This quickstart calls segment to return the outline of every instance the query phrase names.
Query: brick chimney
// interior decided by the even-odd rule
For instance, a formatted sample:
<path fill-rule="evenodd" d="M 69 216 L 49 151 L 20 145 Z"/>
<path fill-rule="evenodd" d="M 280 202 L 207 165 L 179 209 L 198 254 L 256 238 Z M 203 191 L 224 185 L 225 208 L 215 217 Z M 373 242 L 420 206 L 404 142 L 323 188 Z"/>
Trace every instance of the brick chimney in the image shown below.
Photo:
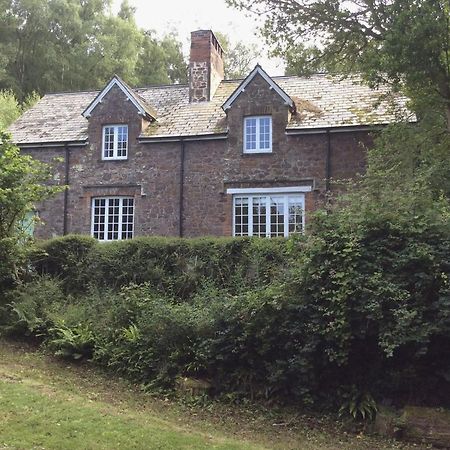
<path fill-rule="evenodd" d="M 191 33 L 191 42 L 189 72 L 189 101 L 193 103 L 210 101 L 220 83 L 224 78 L 223 49 L 214 34 L 211 30 L 199 30 Z"/>

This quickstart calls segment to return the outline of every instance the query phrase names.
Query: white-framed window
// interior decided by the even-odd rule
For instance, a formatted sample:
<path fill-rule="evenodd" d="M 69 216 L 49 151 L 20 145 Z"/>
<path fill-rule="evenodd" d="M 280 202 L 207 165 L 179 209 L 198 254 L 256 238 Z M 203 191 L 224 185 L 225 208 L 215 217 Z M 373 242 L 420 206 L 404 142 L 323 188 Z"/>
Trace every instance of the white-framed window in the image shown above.
<path fill-rule="evenodd" d="M 272 152 L 272 116 L 253 116 L 244 118 L 244 153 L 268 153 Z"/>
<path fill-rule="evenodd" d="M 92 210 L 91 233 L 93 237 L 101 241 L 119 240 L 130 239 L 133 237 L 134 225 L 134 199 L 130 197 L 99 197 L 92 199 Z"/>
<path fill-rule="evenodd" d="M 102 155 L 102 159 L 106 160 L 115 159 L 127 159 L 128 143 L 128 125 L 122 125 L 107 125 L 103 126 L 103 134 Z"/>
<path fill-rule="evenodd" d="M 259 194 L 239 194 L 233 196 L 233 236 L 286 237 L 290 235 L 303 232 L 305 221 L 305 203 L 304 194 L 300 193 L 284 194 Z"/>

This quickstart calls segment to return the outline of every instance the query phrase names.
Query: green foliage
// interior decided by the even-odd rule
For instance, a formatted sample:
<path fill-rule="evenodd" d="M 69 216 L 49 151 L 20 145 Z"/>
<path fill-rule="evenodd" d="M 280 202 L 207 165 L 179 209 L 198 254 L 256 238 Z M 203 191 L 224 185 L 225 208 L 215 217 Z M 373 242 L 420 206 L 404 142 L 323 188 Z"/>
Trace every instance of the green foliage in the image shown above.
<path fill-rule="evenodd" d="M 86 290 L 89 281 L 87 277 L 86 267 L 90 253 L 97 243 L 96 239 L 86 236 L 69 235 L 63 237 L 37 244 L 40 251 L 35 253 L 33 260 L 39 272 L 43 272 L 63 280 L 68 291 Z"/>
<path fill-rule="evenodd" d="M 406 87 L 410 95 L 424 94 L 434 96 L 438 94 L 437 102 L 443 115 L 447 115 L 447 123 L 450 124 L 450 68 L 448 55 L 450 50 L 449 4 L 445 0 L 396 0 L 388 2 L 377 0 L 352 1 L 316 0 L 289 0 L 282 2 L 275 0 L 227 0 L 230 5 L 264 14 L 265 18 L 263 33 L 269 43 L 275 45 L 279 56 L 296 54 L 295 60 L 310 62 L 313 68 L 318 65 L 340 71 L 361 73 L 366 80 L 372 83 L 388 82 L 397 87 Z M 314 47 L 298 45 L 299 42 L 314 42 Z"/>
<path fill-rule="evenodd" d="M 21 109 L 19 104 L 14 94 L 10 91 L 0 91 L 0 129 L 5 129 L 19 117 L 21 113 Z"/>
<path fill-rule="evenodd" d="M 0 89 L 11 90 L 21 100 L 34 91 L 40 94 L 57 91 L 94 89 L 101 88 L 114 73 L 124 78 L 131 84 L 165 83 L 185 81 L 187 74 L 186 65 L 181 50 L 181 45 L 176 34 L 170 33 L 160 38 L 154 37 L 152 32 L 139 29 L 135 22 L 133 9 L 124 3 L 117 16 L 111 15 L 109 2 L 104 0 L 87 0 L 82 2 L 71 0 L 22 0 L 18 1 L 2 0 L 0 18 Z"/>
<path fill-rule="evenodd" d="M 191 240 L 148 238 L 126 242 L 97 244 L 86 238 L 73 236 L 43 243 L 48 256 L 37 265 L 53 277 L 35 280 L 13 291 L 7 324 L 18 332 L 39 333 L 52 350 L 66 357 L 87 357 L 150 388 L 167 389 L 173 387 L 179 377 L 192 377 L 210 383 L 216 395 L 231 395 L 236 402 L 246 399 L 326 404 L 360 418 L 371 418 L 376 410 L 375 400 L 390 398 L 399 403 L 414 401 L 449 405 L 450 317 L 450 232 L 447 218 L 423 213 L 404 221 L 393 215 L 351 216 L 346 207 L 331 213 L 318 214 L 313 225 L 314 233 L 307 238 L 288 240 L 240 239 L 207 239 Z M 69 280 L 71 272 L 78 281 L 78 285 Z"/>
<path fill-rule="evenodd" d="M 65 289 L 70 292 L 85 292 L 91 284 L 98 288 L 115 289 L 132 283 L 137 284 L 148 283 L 159 292 L 181 299 L 191 298 L 206 285 L 229 289 L 234 292 L 253 286 L 269 283 L 283 275 L 287 262 L 288 247 L 284 240 L 213 238 L 186 239 L 164 238 L 138 238 L 134 240 L 99 244 L 89 237 L 69 236 L 44 242 L 39 246 L 47 257 L 36 259 L 35 264 L 38 272 L 60 277 L 64 282 Z"/>
<path fill-rule="evenodd" d="M 55 326 L 48 329 L 49 339 L 48 337 L 47 344 L 48 348 L 53 351 L 55 355 L 67 359 L 79 360 L 83 358 L 89 358 L 92 354 L 94 343 L 94 336 L 90 329 L 85 325 L 79 324 L 75 326 L 69 327 L 62 323 L 60 323 Z"/>
<path fill-rule="evenodd" d="M 34 92 L 27 96 L 22 104 L 20 104 L 13 92 L 9 90 L 0 91 L 0 130 L 4 130 L 11 124 L 24 112 L 36 103 L 39 99 L 38 94 Z"/>
<path fill-rule="evenodd" d="M 364 392 L 363 393 L 359 392 L 353 387 L 352 391 L 347 394 L 346 399 L 341 406 L 339 410 L 340 417 L 348 415 L 355 420 L 362 419 L 362 420 L 373 421 L 378 411 L 376 403 L 370 393 Z"/>
<path fill-rule="evenodd" d="M 17 281 L 21 270 L 23 270 L 26 257 L 30 250 L 29 243 L 29 238 L 21 229 L 20 224 L 25 220 L 26 214 L 33 210 L 35 203 L 58 192 L 60 188 L 46 184 L 51 176 L 51 171 L 48 166 L 26 155 L 20 154 L 19 148 L 13 145 L 9 135 L 0 130 L 0 285 L 13 281 Z"/>
<path fill-rule="evenodd" d="M 240 79 L 246 77 L 252 68 L 252 62 L 261 54 L 261 50 L 254 44 L 247 45 L 243 42 L 239 41 L 234 44 L 231 43 L 229 36 L 225 33 L 219 32 L 214 32 L 224 51 L 224 67 L 225 79 Z"/>
<path fill-rule="evenodd" d="M 54 306 L 63 304 L 65 299 L 64 295 L 61 290 L 60 283 L 53 279 L 43 277 L 36 282 L 24 284 L 7 293 L 5 305 L 1 305 L 0 328 L 1 334 L 9 336 L 18 336 L 22 335 L 29 336 L 42 337 L 52 325 L 53 321 L 51 317 L 51 312 Z"/>

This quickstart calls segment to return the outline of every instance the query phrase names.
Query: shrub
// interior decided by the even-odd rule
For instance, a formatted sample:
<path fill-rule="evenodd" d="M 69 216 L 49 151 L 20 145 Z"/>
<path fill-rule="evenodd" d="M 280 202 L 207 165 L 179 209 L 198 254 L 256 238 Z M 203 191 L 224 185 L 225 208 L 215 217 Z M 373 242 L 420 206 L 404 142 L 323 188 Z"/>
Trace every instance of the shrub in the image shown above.
<path fill-rule="evenodd" d="M 269 283 L 283 276 L 288 263 L 288 248 L 285 240 L 214 238 L 185 239 L 163 238 L 139 238 L 131 240 L 97 244 L 92 238 L 80 236 L 70 236 L 51 240 L 40 244 L 47 256 L 33 262 L 38 272 L 58 277 L 62 280 L 65 291 L 75 293 L 86 293 L 91 285 L 116 290 L 131 283 L 136 284 L 148 283 L 159 292 L 181 299 L 191 298 L 206 283 L 235 292 L 250 287 Z"/>
<path fill-rule="evenodd" d="M 67 326 L 62 322 L 48 329 L 47 347 L 54 352 L 55 356 L 60 356 L 67 359 L 79 360 L 83 358 L 88 358 L 92 356 L 93 349 L 95 340 L 92 332 L 87 325 L 80 324 L 70 327 Z"/>
<path fill-rule="evenodd" d="M 71 292 L 83 291 L 87 289 L 89 281 L 89 273 L 86 269 L 88 264 L 90 253 L 97 244 L 96 240 L 88 236 L 68 235 L 68 236 L 57 238 L 39 243 L 40 252 L 31 260 L 38 274 L 46 274 L 52 277 L 57 277 L 63 281 L 63 285 L 66 291 Z"/>
<path fill-rule="evenodd" d="M 5 305 L 2 306 L 2 320 L 0 324 L 0 330 L 3 335 L 21 335 L 41 337 L 46 335 L 48 328 L 52 325 L 52 321 L 50 317 L 50 312 L 55 304 L 61 304 L 65 301 L 65 297 L 63 293 L 59 282 L 48 277 L 44 277 L 37 280 L 19 286 L 14 290 L 9 292 L 6 297 Z"/>
<path fill-rule="evenodd" d="M 320 382 L 318 386 L 319 390 L 335 390 L 354 385 L 359 392 L 369 392 L 378 398 L 392 397 L 401 402 L 412 400 L 450 404 L 450 397 L 442 395 L 444 385 L 449 393 L 450 353 L 450 236 L 448 224 L 420 216 L 408 223 L 397 221 L 391 222 L 375 217 L 356 224 L 341 214 L 321 215 L 317 220 L 315 231 L 304 250 L 298 269 L 286 287 L 286 294 L 301 299 L 308 324 L 307 334 L 320 342 L 313 359 Z"/>
<path fill-rule="evenodd" d="M 10 325 L 30 333 L 41 334 L 52 350 L 67 357 L 90 357 L 100 364 L 151 387 L 171 388 L 179 377 L 194 377 L 208 381 L 216 394 L 231 394 L 234 399 L 246 398 L 325 404 L 357 416 L 374 416 L 377 402 L 388 397 L 399 403 L 414 402 L 450 405 L 450 234 L 447 225 L 421 217 L 409 224 L 372 217 L 358 223 L 346 220 L 345 213 L 317 216 L 314 234 L 305 239 L 271 241 L 258 239 L 202 239 L 190 241 L 175 239 L 145 239 L 101 245 L 73 237 L 49 242 L 43 245 L 50 262 L 40 261 L 42 269 L 53 276 L 35 280 L 11 292 Z M 74 286 L 69 278 L 73 271 L 81 286 Z"/>

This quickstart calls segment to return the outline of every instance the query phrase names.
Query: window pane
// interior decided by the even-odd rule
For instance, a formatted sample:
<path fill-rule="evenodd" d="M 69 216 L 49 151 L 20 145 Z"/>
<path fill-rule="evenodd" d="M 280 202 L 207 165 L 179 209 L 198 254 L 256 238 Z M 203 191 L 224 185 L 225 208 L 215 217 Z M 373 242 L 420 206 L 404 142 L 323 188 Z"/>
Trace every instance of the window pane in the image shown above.
<path fill-rule="evenodd" d="M 267 197 L 253 197 L 253 236 L 266 236 L 266 209 Z"/>
<path fill-rule="evenodd" d="M 118 147 L 117 152 L 118 157 L 125 157 L 127 153 L 128 133 L 128 127 L 126 126 L 119 126 L 118 128 L 117 126 L 118 140 L 117 138 L 118 143 Z"/>
<path fill-rule="evenodd" d="M 290 234 L 303 232 L 304 212 L 304 195 L 287 194 L 270 196 L 258 195 L 251 195 L 234 197 L 234 236 L 258 236 L 262 237 L 267 236 L 272 237 L 287 236 Z"/>
<path fill-rule="evenodd" d="M 271 197 L 270 202 L 270 237 L 284 236 L 284 198 L 275 197 Z"/>
<path fill-rule="evenodd" d="M 107 159 L 110 158 L 126 158 L 127 154 L 128 140 L 128 125 L 111 125 L 103 127 L 103 157 Z"/>
<path fill-rule="evenodd" d="M 235 213 L 235 236 L 248 236 L 248 218 L 249 220 L 248 213 L 248 206 L 249 202 L 248 198 L 244 197 L 236 197 L 235 200 L 234 215 Z"/>
<path fill-rule="evenodd" d="M 270 138 L 270 134 L 271 118 L 267 117 L 263 117 L 265 118 L 260 118 L 259 122 L 260 126 L 259 133 L 259 140 L 260 138 L 259 147 L 261 149 L 270 149 L 271 145 Z"/>
<path fill-rule="evenodd" d="M 133 234 L 133 219 L 134 203 L 134 199 L 123 199 L 122 219 L 122 223 L 121 238 L 124 239 L 131 239 Z"/>
<path fill-rule="evenodd" d="M 104 156 L 105 158 L 109 158 L 114 156 L 114 127 L 104 127 Z"/>
<path fill-rule="evenodd" d="M 300 197 L 289 197 L 289 234 L 298 233 L 303 232 L 303 199 Z"/>
<path fill-rule="evenodd" d="M 100 240 L 104 239 L 103 233 L 105 221 L 105 199 L 94 199 L 93 220 L 93 237 Z"/>
<path fill-rule="evenodd" d="M 256 129 L 257 123 L 256 118 L 246 118 L 245 121 L 245 129 L 246 127 L 245 134 L 246 138 L 245 147 L 246 150 L 255 150 L 256 148 L 256 136 L 257 138 Z"/>
<path fill-rule="evenodd" d="M 244 151 L 256 152 L 261 151 L 271 151 L 272 145 L 272 116 L 257 116 L 255 117 L 246 117 L 244 120 L 244 134 L 245 138 L 244 147 Z"/>

